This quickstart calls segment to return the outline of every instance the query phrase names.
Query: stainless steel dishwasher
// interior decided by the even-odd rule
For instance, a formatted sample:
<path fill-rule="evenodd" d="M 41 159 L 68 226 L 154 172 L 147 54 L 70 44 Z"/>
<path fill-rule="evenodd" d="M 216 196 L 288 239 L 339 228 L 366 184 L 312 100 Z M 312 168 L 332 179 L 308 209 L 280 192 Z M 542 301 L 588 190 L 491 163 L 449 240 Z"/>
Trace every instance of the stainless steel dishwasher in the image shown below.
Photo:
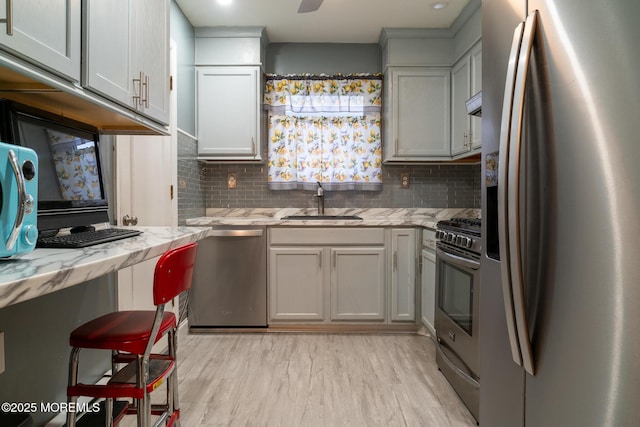
<path fill-rule="evenodd" d="M 199 242 L 198 252 L 189 300 L 189 327 L 191 332 L 205 332 L 209 329 L 236 327 L 267 327 L 267 243 L 265 227 L 252 226 L 250 227 L 215 227 L 209 237 Z"/>

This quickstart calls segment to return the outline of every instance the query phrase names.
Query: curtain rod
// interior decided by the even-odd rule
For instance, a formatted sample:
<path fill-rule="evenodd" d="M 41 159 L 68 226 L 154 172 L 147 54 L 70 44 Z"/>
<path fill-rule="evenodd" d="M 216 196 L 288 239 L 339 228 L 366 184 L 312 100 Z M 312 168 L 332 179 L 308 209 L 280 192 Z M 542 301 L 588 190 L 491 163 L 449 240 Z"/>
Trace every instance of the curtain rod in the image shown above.
<path fill-rule="evenodd" d="M 344 80 L 373 79 L 378 79 L 382 80 L 384 74 L 380 73 L 373 74 L 349 74 L 345 75 L 339 74 L 330 75 L 322 74 L 291 74 L 287 75 L 271 74 L 265 74 L 266 80 L 278 80 L 282 79 L 293 80 Z"/>

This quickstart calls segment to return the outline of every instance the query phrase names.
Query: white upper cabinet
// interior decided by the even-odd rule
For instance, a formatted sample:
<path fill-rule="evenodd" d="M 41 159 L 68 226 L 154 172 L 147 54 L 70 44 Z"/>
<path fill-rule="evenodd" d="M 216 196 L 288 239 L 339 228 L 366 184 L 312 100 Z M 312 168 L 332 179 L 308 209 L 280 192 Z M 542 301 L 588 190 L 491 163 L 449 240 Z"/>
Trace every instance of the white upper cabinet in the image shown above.
<path fill-rule="evenodd" d="M 170 36 L 170 4 L 168 0 L 137 0 L 136 21 L 136 44 L 135 57 L 137 61 L 137 72 L 142 73 L 142 99 L 140 112 L 165 124 L 169 124 L 170 76 L 169 42 Z"/>
<path fill-rule="evenodd" d="M 436 67 L 388 67 L 386 83 L 385 113 L 386 125 L 384 151 L 384 162 L 439 159 L 450 156 L 449 114 L 450 108 L 450 73 L 448 68 Z"/>
<path fill-rule="evenodd" d="M 133 43 L 134 38 L 133 29 L 133 20 L 129 18 L 133 8 L 134 0 L 112 0 L 107 2 L 99 0 L 86 0 L 84 11 L 86 25 L 85 30 L 85 37 L 86 41 L 83 54 L 86 58 L 83 69 L 83 84 L 87 87 L 124 105 L 133 106 Z"/>
<path fill-rule="evenodd" d="M 472 49 L 470 53 L 471 71 L 471 89 L 470 94 L 473 96 L 482 90 L 482 43 L 478 42 Z M 475 116 L 470 116 L 471 122 L 471 149 L 479 148 L 481 145 L 482 130 L 481 125 L 482 122 L 481 117 Z"/>
<path fill-rule="evenodd" d="M 451 127 L 451 156 L 471 153 L 481 146 L 481 118 L 468 115 L 465 104 L 467 100 L 481 90 L 481 79 L 482 56 L 481 43 L 479 42 L 453 66 L 451 74 L 452 83 L 451 96 L 452 100 Z"/>
<path fill-rule="evenodd" d="M 266 128 L 266 115 L 262 107 L 263 86 L 262 82 L 265 48 L 268 42 L 264 27 L 200 27 L 195 30 L 196 102 L 198 153 L 198 160 L 217 162 L 263 162 L 262 146 Z"/>
<path fill-rule="evenodd" d="M 169 2 L 165 0 L 114 0 L 107 2 L 100 0 L 85 0 L 85 35 L 83 81 L 84 86 L 130 108 L 163 124 L 169 124 Z"/>
<path fill-rule="evenodd" d="M 197 121 L 198 159 L 214 160 L 260 161 L 261 121 L 260 99 L 261 93 L 261 75 L 260 68 L 256 66 L 244 66 L 236 67 L 216 66 L 208 67 L 198 66 L 197 71 Z"/>
<path fill-rule="evenodd" d="M 80 81 L 81 43 L 81 4 L 79 0 L 3 0 L 0 10 L 9 11 L 9 16 L 0 26 L 0 47 L 16 56 L 38 65 L 68 80 L 75 81 Z"/>

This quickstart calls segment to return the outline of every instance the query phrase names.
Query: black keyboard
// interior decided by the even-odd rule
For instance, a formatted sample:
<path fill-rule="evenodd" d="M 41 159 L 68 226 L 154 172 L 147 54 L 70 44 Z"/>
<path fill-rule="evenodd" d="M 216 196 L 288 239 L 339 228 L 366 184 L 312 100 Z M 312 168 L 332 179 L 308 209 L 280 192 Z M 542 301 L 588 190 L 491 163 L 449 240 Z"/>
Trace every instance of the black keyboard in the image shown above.
<path fill-rule="evenodd" d="M 127 238 L 139 235 L 143 232 L 138 230 L 128 229 L 109 228 L 100 230 L 86 231 L 57 236 L 39 238 L 37 242 L 36 246 L 40 248 L 81 248 L 91 246 L 98 244 Z"/>

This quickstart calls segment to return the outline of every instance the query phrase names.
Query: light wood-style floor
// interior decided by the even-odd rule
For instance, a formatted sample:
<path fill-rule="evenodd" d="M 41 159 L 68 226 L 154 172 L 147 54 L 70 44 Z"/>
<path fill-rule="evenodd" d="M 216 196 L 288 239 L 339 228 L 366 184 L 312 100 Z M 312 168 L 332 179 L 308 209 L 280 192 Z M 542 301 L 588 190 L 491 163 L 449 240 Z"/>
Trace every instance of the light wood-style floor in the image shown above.
<path fill-rule="evenodd" d="M 477 426 L 472 417 L 436 366 L 434 344 L 429 337 L 412 334 L 293 334 L 268 333 L 264 334 L 233 334 L 189 335 L 181 338 L 179 345 L 179 383 L 182 427 L 209 426 L 332 426 L 418 426 L 422 427 Z M 128 417 L 123 426 L 135 425 L 135 417 Z"/>

